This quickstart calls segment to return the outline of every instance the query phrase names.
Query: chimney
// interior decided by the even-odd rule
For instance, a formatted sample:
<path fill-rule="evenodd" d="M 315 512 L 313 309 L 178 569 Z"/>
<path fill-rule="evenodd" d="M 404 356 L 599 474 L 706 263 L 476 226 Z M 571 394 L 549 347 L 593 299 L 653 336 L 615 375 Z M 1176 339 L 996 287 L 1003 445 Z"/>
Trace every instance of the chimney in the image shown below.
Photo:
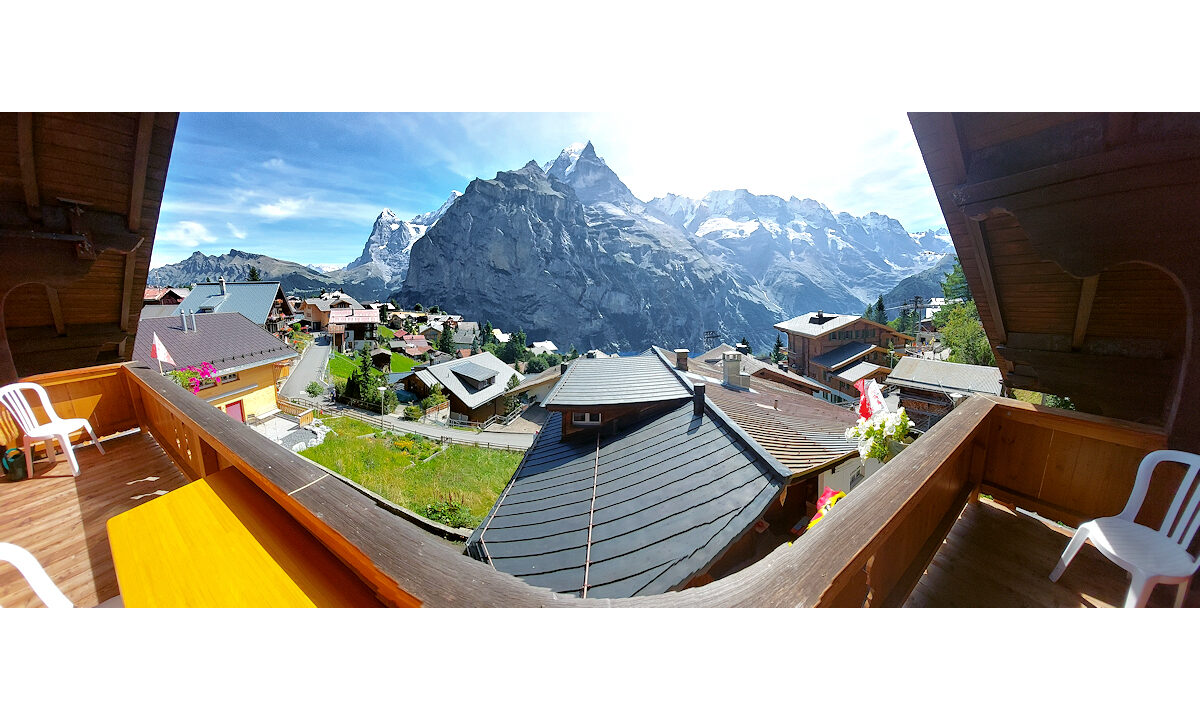
<path fill-rule="evenodd" d="M 824 318 L 823 311 L 819 310 L 818 309 L 817 315 L 818 316 L 816 316 L 818 320 L 822 320 Z"/>
<path fill-rule="evenodd" d="M 723 353 L 722 357 L 723 377 L 723 384 L 733 386 L 742 386 L 741 373 L 741 354 L 734 351 L 728 351 Z"/>
<path fill-rule="evenodd" d="M 223 277 L 219 277 L 218 281 L 220 285 L 220 294 L 225 296 L 226 292 L 226 282 Z"/>
<path fill-rule="evenodd" d="M 693 413 L 698 416 L 703 415 L 705 402 L 705 391 L 706 387 L 705 383 L 696 383 L 693 387 Z"/>
<path fill-rule="evenodd" d="M 566 373 L 569 366 L 566 362 L 560 364 L 560 375 L 562 375 Z"/>
<path fill-rule="evenodd" d="M 688 362 L 689 350 L 687 349 L 675 349 L 674 352 L 676 356 L 676 368 L 681 371 L 687 371 L 688 367 L 687 360 Z"/>

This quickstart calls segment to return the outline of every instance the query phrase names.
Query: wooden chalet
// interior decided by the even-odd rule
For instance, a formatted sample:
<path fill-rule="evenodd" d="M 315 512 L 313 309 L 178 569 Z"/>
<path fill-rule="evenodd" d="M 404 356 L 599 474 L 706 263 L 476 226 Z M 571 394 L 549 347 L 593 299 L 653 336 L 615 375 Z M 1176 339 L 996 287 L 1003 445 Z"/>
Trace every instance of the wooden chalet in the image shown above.
<path fill-rule="evenodd" d="M 312 605 L 618 607 L 1104 606 L 1122 603 L 1129 578 L 1087 545 L 1056 584 L 1046 578 L 1067 543 L 1070 525 L 1121 510 L 1146 452 L 1165 447 L 1198 451 L 1199 410 L 1187 388 L 1200 366 L 1192 308 L 1200 301 L 1200 265 L 1194 262 L 1200 126 L 1197 116 L 1152 114 L 1040 115 L 913 114 L 912 125 L 1007 385 L 1069 396 L 1083 412 L 1058 410 L 997 396 L 971 396 L 839 503 L 819 525 L 755 563 L 698 587 L 627 597 L 577 597 L 533 585 L 462 554 L 424 524 L 352 483 L 291 453 L 129 357 L 176 116 L 114 113 L 105 115 L 23 114 L 0 116 L 0 186 L 7 265 L 0 363 L 5 382 L 23 376 L 44 386 L 61 416 L 90 418 L 108 453 L 79 445 L 80 476 L 40 460 L 31 479 L 0 484 L 0 539 L 29 549 L 73 603 L 137 606 L 293 606 Z M 12 567 L 0 564 L 0 606 L 37 606 L 41 604 Z M 1163 470 L 1143 507 L 1142 520 L 1161 518 L 1178 478 Z M 1149 604 L 1170 606 L 1174 592 L 1162 587 Z M 18 431 L 2 416 L 0 428 L 10 446 Z M 78 298 L 91 314 L 68 323 Z M 214 542 L 214 526 L 228 530 L 227 543 Z M 1011 510 L 1012 506 L 1033 510 L 1049 522 Z M 1184 605 L 1200 606 L 1195 590 Z"/>
<path fill-rule="evenodd" d="M 913 342 L 914 338 L 884 325 L 856 315 L 844 314 L 830 314 L 818 311 L 796 317 L 777 324 L 773 327 L 786 335 L 787 366 L 797 375 L 803 376 L 833 390 L 846 398 L 856 398 L 860 395 L 853 384 L 864 379 L 882 380 L 890 372 L 887 356 L 889 342 L 897 349 Z"/>

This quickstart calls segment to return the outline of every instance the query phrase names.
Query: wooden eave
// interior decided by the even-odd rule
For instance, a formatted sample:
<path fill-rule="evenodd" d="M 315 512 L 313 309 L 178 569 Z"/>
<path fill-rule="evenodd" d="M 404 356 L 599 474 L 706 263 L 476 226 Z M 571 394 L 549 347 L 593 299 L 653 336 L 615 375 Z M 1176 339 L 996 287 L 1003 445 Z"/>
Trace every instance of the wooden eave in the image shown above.
<path fill-rule="evenodd" d="M 178 113 L 52 113 L 20 112 L 0 114 L 0 264 L 5 270 L 0 277 L 0 382 L 10 382 L 20 376 L 131 358 L 178 117 Z"/>
<path fill-rule="evenodd" d="M 1165 426 L 1174 445 L 1200 450 L 1200 410 L 1181 402 L 1188 379 L 1200 379 L 1200 353 L 1196 352 L 1194 308 L 1200 305 L 1200 266 L 1195 257 L 1200 214 L 1200 115 L 1151 113 L 911 113 L 911 124 L 1006 386 L 1070 396 L 1080 410 Z"/>

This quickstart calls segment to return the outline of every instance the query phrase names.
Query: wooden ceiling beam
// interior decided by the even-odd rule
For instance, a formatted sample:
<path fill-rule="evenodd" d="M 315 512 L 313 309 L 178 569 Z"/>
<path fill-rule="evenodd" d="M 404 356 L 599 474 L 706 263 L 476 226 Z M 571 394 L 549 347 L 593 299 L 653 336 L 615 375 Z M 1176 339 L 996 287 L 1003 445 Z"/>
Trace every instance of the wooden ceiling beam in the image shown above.
<path fill-rule="evenodd" d="M 140 229 L 143 202 L 151 143 L 151 139 L 154 129 L 154 112 L 142 112 L 139 118 L 139 125 L 137 133 L 130 191 L 130 207 L 128 217 L 128 227 L 132 232 Z"/>
<path fill-rule="evenodd" d="M 1099 276 L 1098 274 L 1083 279 L 1071 345 L 1072 350 L 1078 350 L 1082 348 L 1098 284 Z"/>
<path fill-rule="evenodd" d="M 131 307 L 131 300 L 137 256 L 137 251 L 143 241 L 140 240 L 136 246 L 125 255 L 124 278 L 122 292 L 122 304 L 119 324 L 122 331 L 128 331 L 130 326 L 129 319 Z"/>
<path fill-rule="evenodd" d="M 993 341 L 995 345 L 1001 345 L 1007 343 L 1007 333 L 1001 311 L 988 249 L 983 236 L 984 230 L 982 221 L 967 216 L 966 223 L 971 246 L 975 256 L 975 261 L 983 286 L 984 294 L 992 320 L 996 335 Z"/>
<path fill-rule="evenodd" d="M 30 218 L 40 218 L 40 203 L 34 154 L 33 131 L 33 112 L 18 112 L 17 117 L 17 132 L 19 163 L 25 197 L 26 211 Z"/>
<path fill-rule="evenodd" d="M 1134 126 L 1133 113 L 1128 112 L 1109 113 L 1106 119 L 1106 125 L 1104 141 L 1106 148 L 1113 148 L 1128 143 L 1132 137 Z"/>

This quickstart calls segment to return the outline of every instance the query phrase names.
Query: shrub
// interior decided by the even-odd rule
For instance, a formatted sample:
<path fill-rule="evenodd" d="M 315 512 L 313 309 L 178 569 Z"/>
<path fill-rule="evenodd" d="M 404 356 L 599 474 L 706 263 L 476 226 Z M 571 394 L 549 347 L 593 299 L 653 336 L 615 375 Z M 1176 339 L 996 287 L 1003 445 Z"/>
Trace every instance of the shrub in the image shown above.
<path fill-rule="evenodd" d="M 451 527 L 474 527 L 479 524 L 479 519 L 473 516 L 462 502 L 451 497 L 444 498 L 434 503 L 427 504 L 421 514 L 432 520 Z"/>
<path fill-rule="evenodd" d="M 311 381 L 306 387 L 304 392 L 311 397 L 316 397 L 324 392 L 324 387 L 316 381 Z"/>
<path fill-rule="evenodd" d="M 419 420 L 423 414 L 420 407 L 410 405 L 405 408 L 404 413 L 406 419 L 414 421 Z"/>

